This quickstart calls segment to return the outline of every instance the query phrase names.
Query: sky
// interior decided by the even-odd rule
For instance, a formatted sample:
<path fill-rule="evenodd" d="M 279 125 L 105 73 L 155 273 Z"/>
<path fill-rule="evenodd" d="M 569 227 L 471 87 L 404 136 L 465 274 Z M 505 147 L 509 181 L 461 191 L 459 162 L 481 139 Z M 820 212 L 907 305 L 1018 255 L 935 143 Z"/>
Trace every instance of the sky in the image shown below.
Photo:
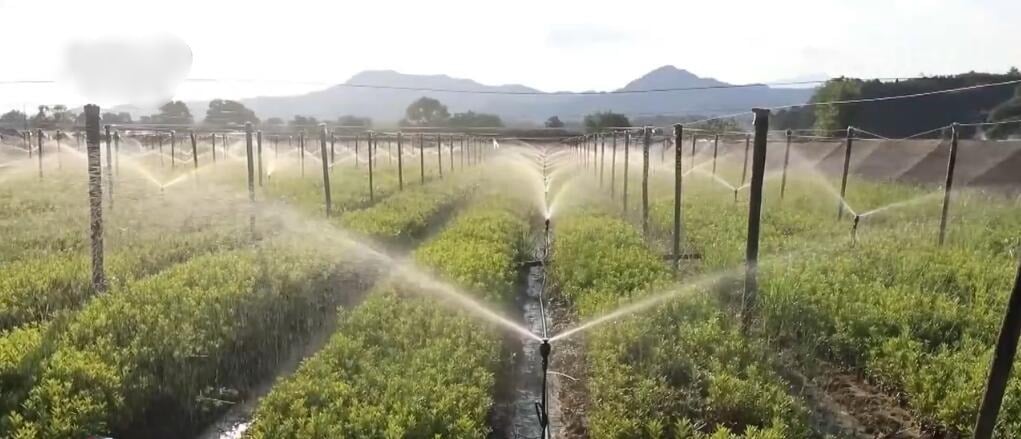
<path fill-rule="evenodd" d="M 127 72 L 145 72 L 130 66 L 153 58 L 162 41 L 176 41 L 190 49 L 190 63 L 159 71 L 176 71 L 158 84 L 167 90 L 156 93 L 184 100 L 294 94 L 316 90 L 345 81 L 358 71 L 386 69 L 415 74 L 445 74 L 491 84 L 522 84 L 548 91 L 613 90 L 659 66 L 671 64 L 696 74 L 732 83 L 766 82 L 843 76 L 886 77 L 978 71 L 1003 72 L 1021 62 L 1020 0 L 891 0 L 653 1 L 603 2 L 571 0 L 465 1 L 238 1 L 0 0 L 0 55 L 0 111 L 43 104 L 123 103 L 123 99 L 79 88 L 69 71 L 75 65 L 69 49 L 101 41 L 124 41 L 135 55 L 119 61 Z M 9 84 L 21 80 L 56 80 L 46 84 Z M 216 78 L 219 82 L 193 82 L 184 78 Z"/>

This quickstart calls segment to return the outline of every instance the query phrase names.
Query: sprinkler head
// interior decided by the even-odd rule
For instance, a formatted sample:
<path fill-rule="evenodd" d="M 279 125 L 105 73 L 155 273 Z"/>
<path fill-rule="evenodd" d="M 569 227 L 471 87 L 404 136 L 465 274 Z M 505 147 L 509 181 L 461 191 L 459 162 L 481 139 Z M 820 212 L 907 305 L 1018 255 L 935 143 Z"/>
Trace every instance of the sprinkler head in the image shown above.
<path fill-rule="evenodd" d="M 545 219 L 545 227 L 547 231 L 548 232 L 550 224 L 550 218 L 547 216 Z"/>
<path fill-rule="evenodd" d="M 544 362 L 547 360 L 551 351 L 551 346 L 548 338 L 544 338 L 540 346 L 540 354 Z"/>

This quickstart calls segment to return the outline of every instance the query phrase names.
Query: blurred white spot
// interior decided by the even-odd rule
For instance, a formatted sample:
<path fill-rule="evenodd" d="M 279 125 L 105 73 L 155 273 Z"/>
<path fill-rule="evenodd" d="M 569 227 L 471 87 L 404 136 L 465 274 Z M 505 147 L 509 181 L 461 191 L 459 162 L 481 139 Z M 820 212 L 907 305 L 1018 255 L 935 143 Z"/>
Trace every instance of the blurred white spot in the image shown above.
<path fill-rule="evenodd" d="M 173 97 L 176 89 L 187 77 L 192 63 L 192 51 L 184 41 L 173 35 L 124 38 L 120 37 L 108 37 L 87 41 L 78 41 L 69 45 L 66 52 L 66 71 L 71 82 L 82 96 L 91 102 L 118 103 L 140 105 L 161 104 Z"/>

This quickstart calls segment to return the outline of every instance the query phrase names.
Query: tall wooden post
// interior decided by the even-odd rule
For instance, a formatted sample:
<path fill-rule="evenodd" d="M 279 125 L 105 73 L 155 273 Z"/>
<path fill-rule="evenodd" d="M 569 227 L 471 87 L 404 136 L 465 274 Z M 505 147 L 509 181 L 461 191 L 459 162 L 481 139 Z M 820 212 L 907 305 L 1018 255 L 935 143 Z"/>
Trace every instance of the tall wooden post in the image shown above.
<path fill-rule="evenodd" d="M 90 233 L 92 272 L 91 280 L 93 290 L 97 292 L 105 292 L 107 284 L 105 276 L 102 207 L 102 171 L 100 143 L 100 107 L 90 104 L 84 107 L 86 135 L 89 204 L 90 208 Z"/>
<path fill-rule="evenodd" d="M 32 150 L 33 152 L 32 144 L 31 139 L 32 141 L 32 134 L 30 130 L 24 131 L 24 138 L 27 152 L 30 160 L 33 156 Z"/>
<path fill-rule="evenodd" d="M 689 168 L 689 170 L 693 170 L 693 169 L 695 165 L 695 152 L 696 148 L 697 136 L 693 134 L 692 137 L 690 156 L 690 160 L 691 164 Z"/>
<path fill-rule="evenodd" d="M 425 184 L 425 174 L 424 141 L 424 135 L 420 133 L 418 136 L 419 144 L 420 169 L 421 180 L 421 184 Z"/>
<path fill-rule="evenodd" d="M 354 167 L 356 168 L 358 167 L 359 155 L 359 138 L 358 134 L 355 134 L 354 137 Z"/>
<path fill-rule="evenodd" d="M 114 131 L 113 135 L 114 147 L 114 171 L 119 177 L 120 173 L 119 162 L 120 140 L 120 136 L 119 131 Z"/>
<path fill-rule="evenodd" d="M 176 135 L 175 131 L 171 130 L 170 132 L 171 148 L 171 165 L 172 169 L 176 167 Z"/>
<path fill-rule="evenodd" d="M 374 193 L 373 170 L 373 157 L 374 137 L 371 131 L 367 133 L 367 144 L 368 170 L 368 178 L 369 188 L 370 202 L 374 202 Z"/>
<path fill-rule="evenodd" d="M 951 125 L 951 142 L 946 175 L 945 180 L 944 193 L 941 214 L 938 243 L 941 246 L 944 242 L 945 238 L 950 199 L 952 189 L 958 149 L 959 131 L 959 126 L 956 122 Z"/>
<path fill-rule="evenodd" d="M 681 224 L 682 218 L 681 214 L 682 192 L 682 181 L 683 177 L 682 166 L 682 155 L 678 147 L 675 156 L 674 216 L 672 256 L 673 269 L 675 276 L 679 270 L 681 231 Z M 683 128 L 681 124 L 674 124 L 674 133 L 675 145 L 681 145 L 683 132 Z"/>
<path fill-rule="evenodd" d="M 838 203 L 838 219 L 842 218 L 843 211 L 844 209 L 846 189 L 853 143 L 854 133 L 854 129 L 848 126 L 846 134 L 846 143 L 840 192 L 840 199 Z"/>
<path fill-rule="evenodd" d="M 623 192 L 622 203 L 624 215 L 627 216 L 628 208 L 628 196 L 629 174 L 629 161 L 630 139 L 630 131 L 625 131 L 624 136 L 625 143 L 624 146 L 624 158 L 623 181 Z"/>
<path fill-rule="evenodd" d="M 163 148 L 164 141 L 162 135 L 163 134 L 157 133 L 158 145 L 159 149 L 159 153 L 161 168 L 165 166 L 165 160 Z"/>
<path fill-rule="evenodd" d="M 298 149 L 299 157 L 300 173 L 301 177 L 305 177 L 305 134 L 303 130 L 299 134 Z"/>
<path fill-rule="evenodd" d="M 615 199 L 615 186 L 616 164 L 615 165 L 617 146 L 617 131 L 613 131 L 612 134 L 611 159 L 611 168 L 610 191 L 611 199 Z"/>
<path fill-rule="evenodd" d="M 212 132 L 211 137 L 211 150 L 213 163 L 216 163 L 217 159 L 216 152 L 216 134 Z"/>
<path fill-rule="evenodd" d="M 42 179 L 43 177 L 43 137 L 44 137 L 42 129 L 37 129 L 38 159 L 38 170 L 39 178 Z"/>
<path fill-rule="evenodd" d="M 330 150 L 329 148 L 330 156 L 330 161 L 331 169 L 335 162 L 335 146 L 336 140 L 334 131 L 330 131 Z"/>
<path fill-rule="evenodd" d="M 1021 334 L 1021 265 L 1019 265 L 1015 278 L 1015 282 L 1007 303 L 1007 307 L 997 340 L 987 381 L 985 392 L 982 399 L 974 430 L 974 439 L 989 439 L 993 437 L 996 422 L 1008 384 L 1018 345 L 1018 339 Z"/>
<path fill-rule="evenodd" d="M 332 207 L 331 194 L 331 190 L 329 170 L 329 158 L 327 152 L 327 131 L 326 124 L 320 124 L 320 138 L 322 169 L 323 182 L 324 186 L 325 208 L 325 213 L 328 218 L 331 214 Z"/>
<path fill-rule="evenodd" d="M 397 135 L 397 148 L 398 174 L 399 190 L 402 191 L 403 189 L 403 158 L 402 133 L 398 132 Z"/>
<path fill-rule="evenodd" d="M 62 169 L 61 150 L 61 134 L 62 136 L 61 130 L 57 129 L 54 137 L 56 146 L 56 154 L 58 166 L 58 169 Z"/>
<path fill-rule="evenodd" d="M 741 330 L 744 335 L 748 334 L 752 323 L 757 305 L 757 276 L 762 196 L 767 150 L 767 140 L 770 110 L 766 109 L 753 109 L 755 134 L 749 202 L 748 231 L 746 249 L 746 273 L 741 316 Z"/>
<path fill-rule="evenodd" d="M 263 187 L 263 176 L 264 172 L 263 159 L 263 150 L 262 143 L 263 135 L 261 129 L 256 134 L 256 149 L 257 165 L 258 183 L 259 187 Z"/>
<path fill-rule="evenodd" d="M 606 138 L 605 134 L 600 136 L 601 143 L 600 144 L 601 151 L 600 149 L 600 166 L 599 181 L 600 187 L 602 187 L 604 178 L 605 162 L 605 142 Z"/>
<path fill-rule="evenodd" d="M 789 162 L 791 143 L 792 133 L 792 129 L 787 129 L 785 135 L 786 133 L 786 142 L 784 160 L 783 164 L 781 182 L 780 197 L 781 201 L 784 198 L 787 178 L 787 174 Z"/>
<path fill-rule="evenodd" d="M 441 180 L 443 176 L 442 161 L 442 141 L 441 136 L 437 135 L 437 153 L 438 163 L 437 161 L 438 167 L 438 175 Z"/>
<path fill-rule="evenodd" d="M 648 239 L 649 235 L 648 188 L 649 166 L 649 155 L 651 144 L 651 130 L 648 126 L 643 129 L 643 164 L 642 187 L 642 223 L 643 235 Z"/>
<path fill-rule="evenodd" d="M 255 226 L 255 175 L 255 167 L 253 153 L 253 131 L 251 122 L 245 122 L 246 153 L 247 173 L 247 180 L 250 203 L 250 229 L 253 239 L 256 235 Z"/>
<path fill-rule="evenodd" d="M 190 131 L 189 135 L 191 144 L 193 168 L 196 172 L 199 166 L 198 162 L 197 145 L 197 140 L 194 131 Z M 197 172 L 196 177 L 197 179 Z"/>
<path fill-rule="evenodd" d="M 448 153 L 449 159 L 449 167 L 448 169 L 450 174 L 453 174 L 454 170 L 455 163 L 454 146 L 454 142 L 455 138 L 451 136 L 448 140 L 449 142 L 448 149 L 449 155 Z"/>
<path fill-rule="evenodd" d="M 713 154 L 712 171 L 712 175 L 716 175 L 718 150 L 719 134 L 715 134 L 714 137 Z"/>

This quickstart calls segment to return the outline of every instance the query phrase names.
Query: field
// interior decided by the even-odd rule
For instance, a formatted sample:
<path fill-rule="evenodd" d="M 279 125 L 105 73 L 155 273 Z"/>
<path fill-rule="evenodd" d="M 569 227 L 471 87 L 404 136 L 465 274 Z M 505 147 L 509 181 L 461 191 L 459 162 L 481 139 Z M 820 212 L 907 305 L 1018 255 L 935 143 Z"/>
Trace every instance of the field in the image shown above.
<path fill-rule="evenodd" d="M 725 139 L 715 153 L 711 142 L 682 143 L 681 256 L 675 272 L 671 260 L 674 219 L 675 149 L 656 136 L 644 180 L 641 142 L 632 141 L 625 166 L 622 145 L 586 152 L 573 141 L 485 139 L 421 149 L 405 144 L 400 163 L 390 135 L 380 135 L 370 164 L 364 138 L 356 155 L 352 138 L 342 138 L 328 151 L 310 139 L 305 151 L 281 143 L 253 153 L 250 183 L 243 133 L 232 133 L 234 142 L 159 151 L 150 131 L 126 132 L 102 177 L 106 287 L 93 283 L 85 153 L 70 141 L 45 143 L 45 162 L 8 143 L 0 156 L 0 303 L 0 436 L 13 438 L 142 437 L 165 438 L 540 437 L 547 412 L 550 438 L 951 438 L 971 436 L 1017 267 L 1021 237 L 1021 205 L 1014 186 L 989 186 L 1007 172 L 978 148 L 962 148 L 961 170 L 951 198 L 946 239 L 938 245 L 944 169 L 933 165 L 946 143 L 937 141 L 860 143 L 841 198 L 841 142 L 799 142 L 788 170 L 782 171 L 783 141 L 770 141 L 764 176 L 757 300 L 744 302 L 751 174 L 743 138 Z M 996 438 L 1021 436 L 1021 379 L 1011 376 L 996 428 Z M 545 339 L 551 349 L 548 371 L 540 367 Z M 643 227 L 643 187 L 647 187 L 648 227 Z M 330 208 L 324 202 L 324 172 L 329 178 Z"/>

